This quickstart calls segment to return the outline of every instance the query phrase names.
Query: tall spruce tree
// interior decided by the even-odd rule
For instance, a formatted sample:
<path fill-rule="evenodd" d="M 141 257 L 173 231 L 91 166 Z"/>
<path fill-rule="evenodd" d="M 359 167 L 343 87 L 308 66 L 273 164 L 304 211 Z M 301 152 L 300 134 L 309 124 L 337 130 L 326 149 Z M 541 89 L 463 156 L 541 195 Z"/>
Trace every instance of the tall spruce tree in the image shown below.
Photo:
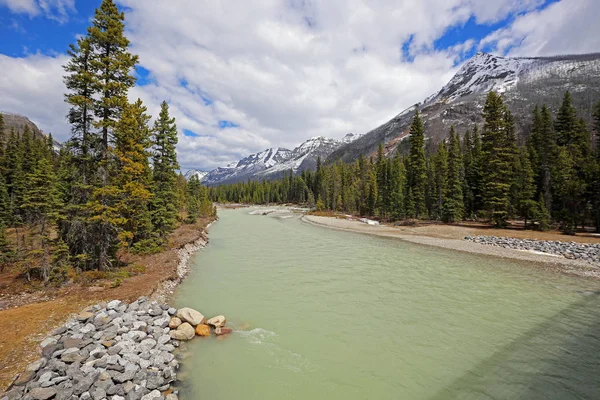
<path fill-rule="evenodd" d="M 494 92 L 490 92 L 487 97 L 483 115 L 485 122 L 482 134 L 482 156 L 485 161 L 483 165 L 483 188 L 482 196 L 485 209 L 489 212 L 490 218 L 495 225 L 501 227 L 506 225 L 509 214 L 510 200 L 510 192 L 514 161 L 514 131 L 513 120 L 504 105 L 502 98 Z"/>
<path fill-rule="evenodd" d="M 378 198 L 377 199 L 377 207 L 379 211 L 380 216 L 385 219 L 387 217 L 389 209 L 388 175 L 388 171 L 387 160 L 385 157 L 382 143 L 380 143 L 378 148 L 378 152 L 376 164 L 376 178 Z"/>
<path fill-rule="evenodd" d="M 552 170 L 551 166 L 556 156 L 556 137 L 550 110 L 544 105 L 539 116 L 534 116 L 534 130 L 531 141 L 535 150 L 535 159 L 532 160 L 533 164 L 534 172 L 537 178 L 537 190 L 544 198 L 544 204 L 550 209 L 552 205 Z"/>
<path fill-rule="evenodd" d="M 0 223 L 2 223 L 4 227 L 8 226 L 10 222 L 10 202 L 8 192 L 8 190 L 4 176 L 0 173 Z"/>
<path fill-rule="evenodd" d="M 593 115 L 594 119 L 595 141 L 596 151 L 594 165 L 593 192 L 593 201 L 592 199 L 596 232 L 600 232 L 600 101 L 598 101 L 595 106 Z"/>
<path fill-rule="evenodd" d="M 151 140 L 151 134 L 148 125 L 151 116 L 146 114 L 147 109 L 139 99 L 134 103 L 126 106 L 121 118 L 115 128 L 115 139 L 116 145 L 115 150 L 118 166 L 118 174 L 116 178 L 116 184 L 121 191 L 121 195 L 119 207 L 121 215 L 126 219 L 119 234 L 122 245 L 129 247 L 135 244 L 150 240 L 152 235 L 152 226 L 149 209 L 149 204 L 151 197 L 151 171 L 149 163 Z"/>
<path fill-rule="evenodd" d="M 95 173 L 94 158 L 94 149 L 99 143 L 99 135 L 93 131 L 95 99 L 93 96 L 96 91 L 94 86 L 95 80 L 90 64 L 92 55 L 92 49 L 89 38 L 79 38 L 76 45 L 71 44 L 67 53 L 71 57 L 63 68 L 67 74 L 63 80 L 68 91 L 65 95 L 65 101 L 71 105 L 68 116 L 68 120 L 71 125 L 71 136 L 69 143 L 72 155 L 72 162 L 77 170 L 78 192 L 76 196 L 76 204 L 85 204 L 88 200 L 93 177 Z"/>
<path fill-rule="evenodd" d="M 460 140 L 454 129 L 454 125 L 451 128 L 449 143 L 447 178 L 447 185 L 445 195 L 445 199 L 443 211 L 443 220 L 447 222 L 454 222 L 462 220 L 464 213 L 463 184 L 464 178 L 462 153 L 461 151 Z"/>
<path fill-rule="evenodd" d="M 195 223 L 200 216 L 201 212 L 201 184 L 197 176 L 195 174 L 188 183 L 188 203 L 187 212 L 188 210 L 187 219 L 187 223 Z M 260 202 L 257 198 L 257 203 L 261 203 Z"/>
<path fill-rule="evenodd" d="M 2 113 L 0 113 L 0 175 L 4 175 L 4 166 L 6 154 L 5 150 L 7 139 L 5 129 L 4 117 Z"/>
<path fill-rule="evenodd" d="M 529 221 L 535 218 L 538 213 L 539 207 L 535 199 L 536 188 L 534 172 L 531 164 L 529 151 L 525 148 L 521 148 L 516 161 L 512 194 L 513 198 L 513 203 L 518 213 L 524 220 L 524 228 L 527 229 Z"/>
<path fill-rule="evenodd" d="M 418 109 L 414 116 L 410 131 L 410 139 L 409 168 L 407 169 L 408 177 L 408 184 L 411 204 L 410 211 L 414 211 L 411 217 L 419 219 L 427 217 L 426 202 L 425 195 L 427 183 L 427 172 L 424 142 L 424 127 Z"/>
<path fill-rule="evenodd" d="M 123 110 L 127 104 L 127 94 L 129 89 L 134 86 L 136 79 L 131 73 L 139 58 L 128 51 L 130 43 L 124 34 L 124 13 L 120 11 L 113 0 L 103 0 L 99 8 L 97 8 L 91 25 L 88 29 L 87 39 L 92 49 L 90 64 L 91 73 L 93 78 L 92 85 L 99 99 L 94 105 L 94 112 L 98 119 L 95 124 L 100 130 L 101 136 L 99 146 L 100 156 L 103 161 L 108 160 L 112 135 Z M 104 171 L 101 179 L 106 180 L 108 171 Z"/>
<path fill-rule="evenodd" d="M 153 133 L 153 153 L 152 157 L 153 165 L 153 199 L 151 203 L 151 213 L 153 226 L 161 240 L 166 240 L 167 235 L 174 229 L 177 219 L 177 208 L 176 204 L 177 196 L 176 191 L 177 177 L 176 172 L 179 168 L 176 151 L 176 145 L 178 140 L 175 119 L 170 117 L 168 104 L 163 101 L 158 119 L 155 121 Z"/>
<path fill-rule="evenodd" d="M 553 202 L 553 209 L 555 214 L 561 222 L 561 227 L 564 232 L 574 234 L 579 223 L 583 224 L 582 220 L 585 216 L 586 206 L 586 196 L 589 190 L 588 183 L 589 179 L 591 158 L 589 133 L 583 121 L 577 118 L 577 112 L 572 104 L 572 99 L 569 92 L 566 92 L 555 122 L 555 128 L 559 153 L 554 164 L 555 171 L 553 175 L 558 177 L 558 182 L 553 182 L 553 190 L 557 195 Z"/>
<path fill-rule="evenodd" d="M 27 184 L 23 199 L 22 208 L 27 211 L 32 223 L 40 229 L 39 235 L 41 244 L 41 265 L 42 277 L 44 281 L 48 281 L 50 268 L 50 244 L 49 225 L 55 221 L 58 216 L 60 201 L 55 175 L 50 160 L 44 158 L 39 160 L 31 172 L 27 174 L 26 180 Z"/>
<path fill-rule="evenodd" d="M 127 92 L 136 83 L 132 72 L 138 59 L 128 51 L 130 42 L 124 35 L 124 15 L 111 0 L 104 0 L 97 9 L 86 37 L 78 40 L 77 45 L 71 47 L 69 54 L 71 58 L 65 67 L 67 74 L 65 81 L 68 91 L 65 99 L 71 106 L 69 117 L 72 127 L 72 136 L 70 146 L 75 152 L 72 161 L 76 163 L 72 202 L 63 232 L 72 254 L 79 262 L 79 266 L 85 269 L 95 268 L 108 269 L 113 263 L 118 243 L 119 226 L 123 224 L 123 216 L 119 214 L 118 207 L 120 192 L 111 180 L 116 176 L 115 170 L 118 166 L 113 151 L 114 130 L 127 103 Z"/>
<path fill-rule="evenodd" d="M 390 193 L 392 197 L 391 208 L 392 217 L 397 220 L 405 218 L 406 214 L 405 207 L 404 192 L 406 177 L 406 172 L 403 160 L 398 156 L 396 156 L 393 161 L 390 176 Z"/>
<path fill-rule="evenodd" d="M 446 195 L 448 182 L 448 149 L 446 141 L 444 140 L 439 145 L 437 153 L 430 164 L 433 164 L 433 168 L 429 174 L 434 179 L 432 189 L 431 187 L 432 199 L 432 204 L 430 218 L 435 219 L 442 219 L 442 216 L 446 199 Z"/>

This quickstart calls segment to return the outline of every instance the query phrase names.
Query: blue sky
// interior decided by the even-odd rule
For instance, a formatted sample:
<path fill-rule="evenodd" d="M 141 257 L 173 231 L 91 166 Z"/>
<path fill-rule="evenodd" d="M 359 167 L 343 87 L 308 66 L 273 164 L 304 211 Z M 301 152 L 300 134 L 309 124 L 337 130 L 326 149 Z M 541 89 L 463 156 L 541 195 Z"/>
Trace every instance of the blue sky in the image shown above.
<path fill-rule="evenodd" d="M 136 0 L 115 0 L 126 13 L 127 36 L 132 40 L 132 51 L 140 56 L 137 87 L 131 91 L 131 99 L 141 98 L 155 116 L 162 100 L 168 101 L 180 132 L 179 156 L 183 167 L 214 168 L 268 147 L 292 147 L 312 136 L 341 137 L 350 132 L 365 133 L 404 109 L 440 89 L 464 62 L 479 50 L 504 55 L 523 55 L 530 56 L 600 51 L 599 30 L 594 18 L 600 11 L 598 0 L 424 0 L 420 1 L 368 0 L 274 0 L 251 4 L 244 0 L 157 0 L 149 3 Z M 78 35 L 84 34 L 99 0 L 0 0 L 0 67 L 6 75 L 0 79 L 0 110 L 27 115 L 43 129 L 63 140 L 70 134 L 65 119 L 61 65 L 66 61 L 65 51 Z"/>

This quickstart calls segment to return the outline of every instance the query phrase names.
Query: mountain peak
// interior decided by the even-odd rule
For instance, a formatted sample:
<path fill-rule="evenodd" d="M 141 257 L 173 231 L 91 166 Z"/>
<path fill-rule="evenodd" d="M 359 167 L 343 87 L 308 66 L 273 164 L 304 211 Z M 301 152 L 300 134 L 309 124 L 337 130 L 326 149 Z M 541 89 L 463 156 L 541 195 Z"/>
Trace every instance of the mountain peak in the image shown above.
<path fill-rule="evenodd" d="M 340 140 L 319 136 L 312 137 L 291 150 L 279 147 L 266 149 L 261 152 L 250 155 L 223 168 L 218 168 L 207 173 L 199 170 L 191 170 L 186 174 L 186 178 L 196 175 L 200 177 L 202 181 L 209 185 L 215 185 L 223 183 L 232 183 L 250 179 L 271 179 L 279 177 L 290 170 L 296 173 L 304 170 L 315 169 L 319 157 L 323 160 L 342 145 L 349 143 L 361 136 L 350 133 Z"/>
<path fill-rule="evenodd" d="M 452 101 L 473 94 L 480 94 L 492 90 L 503 93 L 513 87 L 517 84 L 520 72 L 531 63 L 535 62 L 535 59 L 502 57 L 483 52 L 478 52 L 462 66 L 450 82 L 437 93 L 426 100 L 426 103 L 431 103 L 437 101 Z"/>

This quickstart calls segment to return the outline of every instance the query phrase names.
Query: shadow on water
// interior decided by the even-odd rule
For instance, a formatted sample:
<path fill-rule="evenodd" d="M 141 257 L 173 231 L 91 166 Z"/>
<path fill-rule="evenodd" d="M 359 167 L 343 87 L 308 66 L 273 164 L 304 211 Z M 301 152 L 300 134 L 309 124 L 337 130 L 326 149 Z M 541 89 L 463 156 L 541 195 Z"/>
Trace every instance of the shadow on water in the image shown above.
<path fill-rule="evenodd" d="M 585 296 L 560 312 L 519 337 L 480 363 L 434 395 L 430 400 L 468 399 L 600 399 L 600 296 L 594 294 Z"/>

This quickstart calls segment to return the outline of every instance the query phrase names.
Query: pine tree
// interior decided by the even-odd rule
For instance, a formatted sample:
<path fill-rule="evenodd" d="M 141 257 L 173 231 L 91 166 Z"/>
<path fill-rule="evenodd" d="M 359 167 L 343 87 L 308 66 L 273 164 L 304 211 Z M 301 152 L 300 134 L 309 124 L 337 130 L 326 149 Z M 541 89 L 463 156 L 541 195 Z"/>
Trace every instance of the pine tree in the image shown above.
<path fill-rule="evenodd" d="M 115 153 L 119 167 L 116 179 L 116 184 L 121 191 L 121 197 L 119 206 L 121 214 L 126 221 L 119 234 L 122 245 L 126 247 L 151 239 L 152 225 L 148 206 L 151 196 L 151 171 L 148 161 L 150 156 L 149 151 L 151 143 L 151 134 L 148 125 L 150 118 L 146 113 L 147 109 L 139 99 L 135 103 L 126 106 L 121 118 L 115 129 Z"/>
<path fill-rule="evenodd" d="M 188 183 L 188 210 L 187 223 L 195 223 L 200 216 L 201 212 L 201 200 L 200 196 L 201 188 L 201 184 L 197 176 L 193 176 Z"/>
<path fill-rule="evenodd" d="M 448 154 L 446 141 L 445 140 L 440 143 L 437 152 L 433 160 L 433 168 L 428 175 L 433 177 L 433 181 L 431 186 L 432 198 L 432 206 L 431 210 L 432 214 L 429 216 L 433 219 L 442 219 L 442 215 L 446 198 L 448 180 Z"/>
<path fill-rule="evenodd" d="M 538 223 L 538 229 L 542 231 L 550 230 L 551 224 L 551 217 L 547 207 L 546 207 L 543 195 L 541 193 L 539 197 L 537 202 L 538 208 L 537 213 L 535 218 Z"/>
<path fill-rule="evenodd" d="M 484 162 L 483 157 L 482 144 L 478 126 L 476 124 L 472 133 L 473 143 L 473 149 L 472 153 L 473 163 L 473 167 L 471 173 L 471 178 L 470 187 L 473 192 L 474 206 L 474 212 L 476 212 L 483 209 L 483 166 Z"/>
<path fill-rule="evenodd" d="M 380 143 L 378 148 L 378 152 L 376 164 L 376 173 L 377 197 L 377 207 L 379 211 L 380 216 L 385 219 L 387 217 L 389 206 L 388 202 L 389 198 L 388 187 L 388 171 L 387 162 L 384 154 L 383 147 L 382 143 Z"/>
<path fill-rule="evenodd" d="M 418 110 L 416 110 L 410 130 L 410 146 L 408 176 L 408 185 L 410 190 L 411 200 L 414 205 L 414 214 L 409 216 L 416 218 L 426 218 L 426 211 L 425 194 L 427 181 L 426 168 L 426 160 L 424 146 L 424 127 Z"/>
<path fill-rule="evenodd" d="M 596 232 L 600 232 L 600 100 L 595 104 L 593 116 L 594 116 L 594 124 L 596 143 L 596 152 L 594 173 L 593 184 L 593 205 L 595 224 L 596 228 Z"/>
<path fill-rule="evenodd" d="M 568 146 L 577 140 L 577 126 L 578 122 L 576 109 L 572 106 L 572 98 L 569 91 L 567 91 L 564 96 L 563 101 L 556 118 L 555 125 L 555 129 L 557 137 L 557 144 L 560 146 Z"/>
<path fill-rule="evenodd" d="M 0 113 L 0 175 L 4 175 L 5 173 L 4 169 L 5 163 L 6 153 L 5 151 L 7 139 L 5 131 L 5 128 L 4 117 L 2 113 Z"/>
<path fill-rule="evenodd" d="M 9 198 L 9 205 L 10 225 L 17 226 L 24 222 L 24 217 L 22 211 L 21 206 L 25 189 L 25 175 L 23 169 L 23 143 L 20 139 L 20 136 L 12 129 L 6 149 L 6 182 Z"/>
<path fill-rule="evenodd" d="M 33 224 L 40 227 L 41 253 L 41 262 L 42 276 L 44 281 L 48 281 L 50 268 L 50 248 L 49 225 L 56 220 L 60 204 L 59 199 L 59 195 L 56 184 L 56 179 L 51 162 L 47 159 L 41 159 L 33 169 L 27 176 L 27 184 L 22 206 L 31 217 Z"/>
<path fill-rule="evenodd" d="M 598 101 L 594 107 L 594 129 L 596 132 L 596 149 L 599 153 L 600 155 L 600 101 Z"/>
<path fill-rule="evenodd" d="M 406 172 L 404 163 L 400 157 L 395 157 L 392 166 L 392 171 L 390 175 L 390 192 L 392 197 L 391 208 L 391 212 L 394 219 L 402 219 L 406 216 L 404 195 L 406 176 Z"/>
<path fill-rule="evenodd" d="M 553 207 L 561 222 L 562 229 L 567 233 L 574 234 L 578 223 L 585 217 L 586 203 L 586 196 L 589 190 L 588 184 L 591 167 L 591 157 L 589 133 L 583 121 L 578 119 L 576 110 L 573 106 L 570 94 L 566 92 L 555 122 L 555 128 L 559 152 L 553 176 L 557 176 L 558 182 L 553 182 L 553 191 L 558 194 L 557 199 L 553 199 Z"/>
<path fill-rule="evenodd" d="M 68 117 L 71 128 L 71 136 L 69 143 L 72 155 L 71 161 L 78 171 L 77 177 L 79 185 L 76 197 L 76 204 L 85 204 L 89 198 L 89 194 L 92 182 L 92 177 L 96 170 L 94 155 L 94 149 L 99 143 L 99 137 L 93 130 L 95 100 L 93 96 L 95 92 L 94 83 L 96 78 L 91 71 L 90 61 L 92 56 L 92 50 L 89 38 L 80 38 L 75 46 L 71 44 L 68 54 L 71 58 L 63 68 L 68 75 L 64 79 L 68 92 L 65 96 L 65 101 L 71 105 Z"/>
<path fill-rule="evenodd" d="M 528 149 L 522 148 L 519 152 L 516 165 L 513 187 L 513 202 L 519 214 L 524 220 L 524 228 L 527 229 L 527 222 L 535 218 L 539 208 L 538 203 L 534 200 L 536 191 L 534 173 L 531 164 Z"/>
<path fill-rule="evenodd" d="M 6 235 L 6 226 L 2 220 L 0 220 L 0 272 L 2 272 L 6 264 L 11 261 L 12 257 L 11 247 Z"/>
<path fill-rule="evenodd" d="M 3 175 L 0 173 L 0 224 L 1 222 L 5 228 L 10 222 L 10 203 L 7 186 Z"/>
<path fill-rule="evenodd" d="M 462 220 L 464 213 L 463 184 L 464 179 L 463 174 L 463 162 L 459 136 L 455 132 L 453 125 L 451 128 L 450 137 L 448 157 L 447 184 L 443 213 L 443 220 L 447 222 L 454 222 Z"/>
<path fill-rule="evenodd" d="M 551 114 L 548 108 L 544 105 L 542 108 L 539 121 L 539 126 L 537 130 L 534 145 L 537 150 L 537 187 L 538 193 L 541 193 L 544 198 L 544 202 L 551 210 L 552 200 L 552 179 L 551 166 L 556 155 L 556 137 Z"/>
<path fill-rule="evenodd" d="M 153 165 L 153 177 L 154 185 L 153 198 L 151 205 L 152 223 L 161 240 L 165 240 L 167 235 L 174 229 L 177 219 L 177 204 L 176 183 L 177 177 L 176 172 L 179 168 L 176 152 L 177 136 L 177 129 L 175 123 L 175 119 L 170 117 L 167 101 L 163 101 L 158 119 L 155 122 L 153 134 L 153 153 L 152 157 Z"/>
<path fill-rule="evenodd" d="M 74 174 L 72 188 L 73 192 L 62 228 L 63 236 L 80 267 L 84 269 L 94 268 L 105 269 L 112 265 L 116 252 L 119 228 L 124 223 L 118 209 L 121 192 L 110 179 L 115 178 L 116 158 L 113 152 L 113 136 L 115 128 L 127 103 L 127 91 L 134 85 L 135 79 L 131 73 L 137 62 L 137 57 L 128 52 L 129 42 L 124 35 L 124 15 L 111 0 L 104 0 L 96 11 L 86 36 L 69 49 L 70 60 L 64 68 L 67 73 L 65 81 L 68 91 L 65 100 L 72 106 L 68 116 L 72 126 L 72 135 L 69 146 L 73 151 L 72 161 L 75 167 L 69 171 Z"/>
<path fill-rule="evenodd" d="M 492 222 L 497 226 L 505 226 L 509 215 L 510 197 L 510 191 L 514 161 L 514 130 L 512 118 L 506 109 L 500 96 L 494 92 L 490 92 L 487 97 L 483 114 L 485 121 L 482 137 L 482 156 L 485 161 L 483 170 L 484 174 L 483 191 L 482 195 L 485 209 L 489 211 Z"/>
<path fill-rule="evenodd" d="M 106 162 L 109 157 L 109 147 L 111 140 L 111 136 L 122 113 L 127 104 L 127 94 L 129 89 L 134 86 L 136 79 L 131 73 L 139 58 L 128 51 L 130 42 L 124 35 L 124 13 L 120 12 L 113 0 L 103 0 L 99 8 L 97 8 L 86 38 L 92 49 L 90 64 L 90 68 L 93 79 L 92 83 L 95 93 L 99 94 L 99 99 L 94 105 L 94 112 L 98 120 L 95 125 L 100 129 L 101 134 L 99 148 L 101 159 Z M 107 178 L 107 171 L 104 171 L 103 184 Z"/>

